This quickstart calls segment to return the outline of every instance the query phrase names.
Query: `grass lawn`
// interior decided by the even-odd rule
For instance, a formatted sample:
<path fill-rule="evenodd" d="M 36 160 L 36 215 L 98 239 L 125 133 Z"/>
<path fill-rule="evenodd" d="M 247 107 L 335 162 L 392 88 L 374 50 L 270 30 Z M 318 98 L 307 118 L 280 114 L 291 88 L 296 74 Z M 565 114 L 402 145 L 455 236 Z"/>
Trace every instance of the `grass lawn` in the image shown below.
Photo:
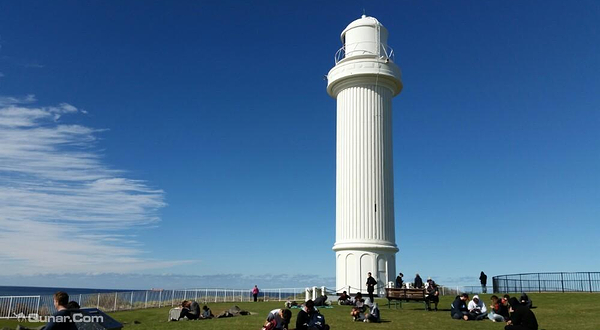
<path fill-rule="evenodd" d="M 462 321 L 450 319 L 449 306 L 454 297 L 446 296 L 440 298 L 439 312 L 428 312 L 424 310 L 422 304 L 412 303 L 404 303 L 402 309 L 387 308 L 387 300 L 379 299 L 382 320 L 380 324 L 353 322 L 350 314 L 350 307 L 334 305 L 332 309 L 320 309 L 333 330 L 374 329 L 399 329 L 422 330 L 469 329 L 504 329 L 504 323 L 494 323 L 488 320 L 480 321 Z M 530 297 L 537 308 L 533 309 L 541 329 L 549 330 L 556 329 L 564 329 L 595 330 L 600 329 L 600 294 L 580 293 L 530 293 Z M 241 308 L 256 314 L 248 316 L 197 321 L 166 322 L 169 308 L 158 308 L 110 313 L 112 317 L 125 324 L 125 329 L 204 329 L 227 330 L 259 330 L 266 316 L 270 310 L 283 307 L 283 302 L 260 302 L 256 303 L 235 303 Z M 212 303 L 208 305 L 216 315 L 234 305 L 234 303 Z M 5 326 L 13 330 L 19 323 L 15 320 L 0 320 L 0 329 Z M 293 309 L 293 314 L 291 327 L 294 327 L 298 309 Z M 490 294 L 481 295 L 485 302 L 489 302 Z M 39 324 L 22 324 L 30 327 L 39 326 Z"/>

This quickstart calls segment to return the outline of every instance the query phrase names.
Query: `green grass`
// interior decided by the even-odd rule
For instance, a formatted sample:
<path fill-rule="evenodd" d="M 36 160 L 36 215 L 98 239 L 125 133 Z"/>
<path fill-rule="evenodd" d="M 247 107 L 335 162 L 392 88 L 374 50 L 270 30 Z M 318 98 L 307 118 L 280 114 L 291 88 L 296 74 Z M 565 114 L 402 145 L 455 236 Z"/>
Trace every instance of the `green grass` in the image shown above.
<path fill-rule="evenodd" d="M 447 296 L 441 298 L 438 312 L 428 312 L 423 310 L 423 305 L 415 303 L 404 303 L 402 309 L 387 308 L 387 300 L 383 299 L 378 300 L 381 309 L 382 323 L 377 324 L 357 322 L 353 322 L 350 314 L 350 307 L 334 305 L 333 309 L 320 309 L 333 330 L 374 329 L 408 329 L 412 330 L 479 329 L 504 329 L 503 323 L 494 323 L 488 320 L 468 322 L 450 319 L 449 306 L 454 297 Z M 236 303 L 241 308 L 254 313 L 253 315 L 230 318 L 195 321 L 166 322 L 168 311 L 171 307 L 109 313 L 112 317 L 125 324 L 125 329 L 139 330 L 152 329 L 162 330 L 173 329 L 253 330 L 260 329 L 265 318 L 270 310 L 283 307 L 283 302 L 261 302 L 257 303 Z M 529 295 L 537 308 L 533 309 L 541 329 L 550 330 L 557 329 L 564 329 L 595 330 L 600 329 L 600 294 L 578 293 L 545 293 L 537 294 L 533 293 Z M 231 307 L 234 303 L 214 303 L 208 304 L 215 315 Z M 14 320 L 0 320 L 0 328 L 7 327 L 14 329 L 18 323 Z M 293 308 L 292 328 L 294 324 L 298 310 Z M 490 294 L 480 296 L 488 303 Z M 23 324 L 32 327 L 39 324 Z M 134 320 L 141 323 L 134 325 Z"/>

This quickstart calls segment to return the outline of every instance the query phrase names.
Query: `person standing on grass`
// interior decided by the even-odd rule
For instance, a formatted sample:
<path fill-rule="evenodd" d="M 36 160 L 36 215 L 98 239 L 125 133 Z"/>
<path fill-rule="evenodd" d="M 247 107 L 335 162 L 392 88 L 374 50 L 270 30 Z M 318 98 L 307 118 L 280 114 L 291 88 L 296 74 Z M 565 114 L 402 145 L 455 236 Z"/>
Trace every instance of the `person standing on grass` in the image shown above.
<path fill-rule="evenodd" d="M 482 293 L 487 293 L 487 275 L 482 271 L 481 271 L 479 279 L 481 284 L 482 289 Z"/>
<path fill-rule="evenodd" d="M 253 296 L 253 301 L 256 302 L 257 302 L 257 298 L 259 293 L 259 290 L 256 284 L 253 289 L 252 288 L 251 292 Z"/>
<path fill-rule="evenodd" d="M 374 302 L 374 292 L 377 282 L 372 276 L 371 272 L 368 273 L 367 283 L 366 281 L 368 296 L 369 294 L 370 303 L 373 304 Z"/>

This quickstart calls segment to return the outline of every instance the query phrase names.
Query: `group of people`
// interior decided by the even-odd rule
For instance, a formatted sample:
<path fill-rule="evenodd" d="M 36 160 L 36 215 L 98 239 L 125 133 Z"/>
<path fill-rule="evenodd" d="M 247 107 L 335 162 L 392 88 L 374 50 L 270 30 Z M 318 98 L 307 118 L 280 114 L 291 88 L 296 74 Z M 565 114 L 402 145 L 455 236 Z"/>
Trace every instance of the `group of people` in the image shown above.
<path fill-rule="evenodd" d="M 352 306 L 351 315 L 354 321 L 373 322 L 380 322 L 380 314 L 379 309 L 377 303 L 369 301 L 367 303 L 363 297 L 361 292 L 357 292 L 354 297 L 349 296 L 346 291 L 342 291 L 344 292 L 339 296 L 338 301 L 338 305 L 348 305 Z"/>
<path fill-rule="evenodd" d="M 301 307 L 296 319 L 296 330 L 329 330 L 330 326 L 326 324 L 324 316 L 315 307 L 315 302 L 312 300 L 307 300 Z M 287 330 L 291 321 L 292 313 L 289 309 L 275 309 L 269 313 L 262 329 L 265 330 Z"/>
<path fill-rule="evenodd" d="M 208 306 L 204 305 L 201 310 L 199 306 L 198 302 L 190 300 L 184 300 L 180 306 L 180 310 L 179 319 L 187 318 L 188 320 L 209 319 L 213 318 L 214 316 Z"/>
<path fill-rule="evenodd" d="M 480 300 L 478 295 L 474 295 L 470 302 L 468 294 L 464 293 L 461 295 L 457 296 L 451 306 L 451 317 L 454 319 L 461 319 L 466 321 L 473 320 L 484 320 L 486 317 L 494 322 L 506 322 L 505 330 L 538 330 L 538 325 L 537 320 L 534 314 L 531 310 L 532 302 L 524 292 L 520 300 L 505 294 L 502 299 L 495 295 L 491 295 L 491 303 L 489 313 L 485 304 Z"/>
<path fill-rule="evenodd" d="M 425 289 L 426 293 L 426 299 L 427 305 L 426 309 L 429 311 L 438 311 L 439 295 L 440 295 L 438 285 L 429 277 L 424 284 L 423 281 L 419 274 L 417 273 L 413 282 L 412 287 L 419 289 Z M 403 288 L 405 285 L 403 280 L 404 274 L 400 273 L 396 278 L 395 285 L 396 288 Z M 431 303 L 433 303 L 435 307 L 431 308 Z"/>
<path fill-rule="evenodd" d="M 380 316 L 380 312 L 377 303 L 374 303 L 370 306 L 363 304 L 361 307 L 357 306 L 353 306 L 350 314 L 354 321 L 371 322 L 379 323 L 381 321 Z"/>
<path fill-rule="evenodd" d="M 406 283 L 407 288 L 417 288 L 419 289 L 426 288 L 427 284 L 423 282 L 423 280 L 420 275 L 417 272 L 414 279 L 415 280 L 411 283 Z M 402 288 L 405 286 L 404 279 L 403 281 L 404 274 L 400 272 L 398 276 L 396 277 L 395 286 L 397 288 Z M 432 278 L 428 278 L 428 282 L 430 279 Z"/>

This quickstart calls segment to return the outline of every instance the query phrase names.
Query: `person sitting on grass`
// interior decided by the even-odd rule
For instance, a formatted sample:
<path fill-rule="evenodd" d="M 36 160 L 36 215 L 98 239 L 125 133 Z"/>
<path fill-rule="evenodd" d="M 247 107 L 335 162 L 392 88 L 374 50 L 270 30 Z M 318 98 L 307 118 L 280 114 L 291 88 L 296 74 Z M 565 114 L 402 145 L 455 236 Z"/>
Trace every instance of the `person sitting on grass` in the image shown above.
<path fill-rule="evenodd" d="M 207 305 L 204 305 L 202 308 L 202 312 L 200 316 L 200 319 L 210 319 L 214 317 L 210 309 Z"/>
<path fill-rule="evenodd" d="M 510 308 L 510 319 L 506 322 L 505 330 L 538 330 L 538 325 L 537 320 L 534 314 L 528 307 L 521 304 L 517 299 L 513 297 L 509 300 Z"/>
<path fill-rule="evenodd" d="M 179 318 L 179 319 L 186 318 L 190 320 L 195 320 L 199 318 L 200 316 L 200 309 L 199 304 L 195 301 L 184 300 L 181 304 L 181 312 Z"/>
<path fill-rule="evenodd" d="M 341 305 L 347 305 L 351 304 L 351 297 L 346 293 L 348 292 L 344 291 L 343 292 L 338 299 L 338 304 Z"/>
<path fill-rule="evenodd" d="M 526 293 L 522 293 L 522 294 L 520 298 L 520 303 L 525 306 L 531 309 L 532 308 L 533 308 L 531 299 L 530 299 Z"/>
<path fill-rule="evenodd" d="M 356 307 L 353 307 L 351 313 L 352 318 L 353 316 L 353 321 L 363 321 L 365 318 L 364 314 L 362 313 L 360 308 Z"/>
<path fill-rule="evenodd" d="M 324 318 L 315 307 L 314 301 L 308 300 L 303 306 L 301 310 L 297 316 L 296 326 L 296 330 L 329 330 L 329 325 L 326 324 Z"/>
<path fill-rule="evenodd" d="M 379 323 L 380 321 L 380 314 L 379 310 L 378 305 L 377 303 L 373 303 L 373 307 L 371 308 L 369 312 L 366 313 L 364 318 L 364 322 L 370 322 Z"/>
<path fill-rule="evenodd" d="M 471 318 L 475 320 L 484 320 L 487 316 L 487 309 L 485 304 L 480 300 L 478 295 L 474 295 L 472 300 L 469 302 L 468 307 L 469 313 Z"/>
<path fill-rule="evenodd" d="M 292 314 L 289 309 L 276 309 L 271 311 L 268 315 L 265 323 L 263 329 L 268 330 L 287 330 Z"/>
<path fill-rule="evenodd" d="M 296 330 L 308 330 L 308 323 L 310 319 L 310 313 L 314 308 L 314 304 L 313 300 L 309 300 L 305 302 L 305 303 L 302 307 L 297 316 L 296 325 Z"/>
<path fill-rule="evenodd" d="M 438 310 L 439 296 L 439 290 L 437 284 L 432 280 L 428 280 L 428 285 L 426 291 L 426 301 L 427 305 L 426 308 L 429 312 L 430 311 L 432 310 L 430 304 L 432 302 L 433 302 L 435 307 L 434 307 L 436 312 Z"/>
<path fill-rule="evenodd" d="M 507 306 L 503 304 L 502 300 L 497 297 L 496 295 L 492 295 L 491 298 L 490 312 L 488 314 L 488 318 L 494 322 L 503 322 L 507 321 L 509 317 L 508 310 Z"/>
<path fill-rule="evenodd" d="M 321 296 L 315 299 L 314 301 L 314 305 L 317 306 L 326 306 L 326 302 L 328 297 L 326 296 L 328 295 L 321 295 Z"/>
<path fill-rule="evenodd" d="M 362 296 L 361 292 L 357 292 L 354 298 L 353 304 L 356 308 L 357 306 L 361 312 L 361 313 L 365 311 L 366 307 L 365 306 L 365 301 L 362 297 Z"/>
<path fill-rule="evenodd" d="M 467 307 L 468 295 L 469 294 L 464 293 L 462 294 L 457 296 L 451 305 L 451 317 L 454 319 L 462 319 L 466 321 L 470 320 L 469 319 L 469 311 Z"/>

